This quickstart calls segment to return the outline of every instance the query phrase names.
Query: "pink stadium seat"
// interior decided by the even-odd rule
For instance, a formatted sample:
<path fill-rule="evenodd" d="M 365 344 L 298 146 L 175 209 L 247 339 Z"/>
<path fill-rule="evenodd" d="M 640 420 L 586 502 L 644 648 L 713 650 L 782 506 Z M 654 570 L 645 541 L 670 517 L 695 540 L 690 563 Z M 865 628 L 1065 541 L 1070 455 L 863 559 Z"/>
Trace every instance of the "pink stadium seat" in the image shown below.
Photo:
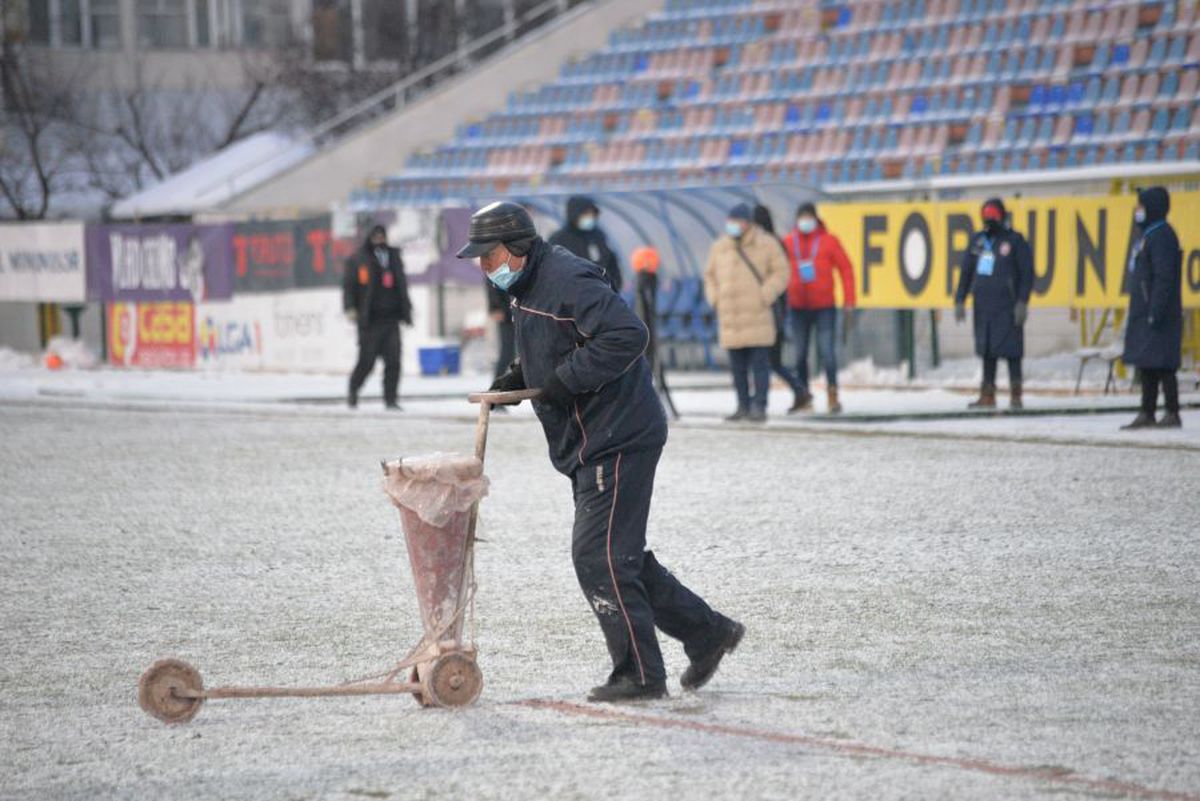
<path fill-rule="evenodd" d="M 1058 118 L 1056 123 L 1052 140 L 1054 144 L 1064 144 L 1070 140 L 1074 127 L 1074 117 L 1069 114 L 1061 114 Z"/>
<path fill-rule="evenodd" d="M 1180 98 L 1189 99 L 1195 99 L 1198 93 L 1198 84 L 1200 84 L 1200 69 L 1193 67 L 1182 72 L 1180 79 L 1179 89 L 1176 96 Z"/>
<path fill-rule="evenodd" d="M 1146 62 L 1149 49 L 1149 40 L 1142 38 L 1136 41 L 1132 46 L 1130 52 L 1130 59 L 1129 66 L 1136 68 L 1143 66 Z"/>
<path fill-rule="evenodd" d="M 1123 80 L 1121 84 L 1121 90 L 1119 100 L 1120 104 L 1128 104 L 1133 102 L 1137 98 L 1139 83 L 1137 74 L 1128 74 Z"/>
<path fill-rule="evenodd" d="M 1152 72 L 1146 74 L 1142 80 L 1138 96 L 1138 100 L 1142 102 L 1152 102 L 1157 95 L 1160 84 L 1160 75 L 1156 72 Z"/>
<path fill-rule="evenodd" d="M 1139 109 L 1133 116 L 1133 125 L 1129 125 L 1129 132 L 1134 137 L 1139 139 L 1145 136 L 1147 131 L 1150 131 L 1150 108 Z"/>

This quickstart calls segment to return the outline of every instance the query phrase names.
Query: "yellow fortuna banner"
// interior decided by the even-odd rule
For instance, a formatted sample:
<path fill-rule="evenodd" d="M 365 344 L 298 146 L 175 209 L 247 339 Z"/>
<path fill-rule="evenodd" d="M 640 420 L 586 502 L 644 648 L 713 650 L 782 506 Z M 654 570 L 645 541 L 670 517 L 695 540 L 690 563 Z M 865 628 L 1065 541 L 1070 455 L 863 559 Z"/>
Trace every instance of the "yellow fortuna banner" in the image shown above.
<path fill-rule="evenodd" d="M 979 226 L 980 200 L 955 202 L 851 204 L 823 204 L 818 211 L 830 231 L 839 237 L 855 269 L 859 306 L 867 308 L 909 309 L 951 307 L 964 254 Z M 1035 276 L 1031 305 L 1046 307 L 1107 308 L 1127 305 L 1127 264 L 1139 234 L 1132 217 L 1137 197 L 1129 196 L 1004 199 L 1014 228 L 1026 237 L 1032 247 Z M 1179 193 L 1172 195 L 1169 220 L 1179 237 L 1183 254 L 1182 277 L 1184 306 L 1200 308 L 1200 193 Z"/>

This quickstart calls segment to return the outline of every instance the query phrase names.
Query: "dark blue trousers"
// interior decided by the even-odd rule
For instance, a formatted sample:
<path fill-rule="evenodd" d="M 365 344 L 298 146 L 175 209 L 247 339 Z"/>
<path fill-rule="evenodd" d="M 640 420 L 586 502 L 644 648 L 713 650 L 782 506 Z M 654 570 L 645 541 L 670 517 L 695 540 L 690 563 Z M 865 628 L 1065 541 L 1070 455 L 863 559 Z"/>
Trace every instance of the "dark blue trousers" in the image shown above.
<path fill-rule="evenodd" d="M 571 554 L 579 583 L 601 626 L 613 665 L 610 681 L 626 676 L 641 684 L 662 682 L 666 676 L 655 628 L 682 642 L 690 660 L 706 654 L 720 638 L 722 617 L 666 570 L 646 547 L 646 528 L 660 448 L 619 454 L 581 467 L 572 475 L 576 511 Z"/>
<path fill-rule="evenodd" d="M 807 393 L 809 378 L 808 352 L 812 329 L 815 327 L 817 352 L 826 375 L 827 385 L 831 387 L 837 387 L 837 369 L 835 343 L 835 337 L 837 318 L 837 309 L 832 307 L 823 309 L 791 309 L 791 319 L 797 352 L 797 378 Z"/>
<path fill-rule="evenodd" d="M 768 347 L 749 347 L 747 348 L 729 349 L 728 353 L 739 409 L 745 411 L 756 410 L 765 411 L 767 405 L 770 377 L 770 359 Z M 751 378 L 753 378 L 753 392 L 751 388 Z"/>

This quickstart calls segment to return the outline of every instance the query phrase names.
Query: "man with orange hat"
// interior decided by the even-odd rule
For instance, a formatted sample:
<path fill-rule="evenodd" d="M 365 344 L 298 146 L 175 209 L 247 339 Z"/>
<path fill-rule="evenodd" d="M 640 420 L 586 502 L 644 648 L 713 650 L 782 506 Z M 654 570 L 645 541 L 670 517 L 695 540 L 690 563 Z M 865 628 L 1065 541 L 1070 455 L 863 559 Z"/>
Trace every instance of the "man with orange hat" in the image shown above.
<path fill-rule="evenodd" d="M 981 207 L 983 230 L 975 234 L 962 262 L 960 278 L 955 298 L 955 319 L 960 323 L 966 319 L 965 302 L 968 294 L 973 294 L 975 350 L 984 362 L 980 396 L 968 408 L 996 408 L 996 377 L 998 360 L 1004 358 L 1008 364 L 1012 409 L 1022 409 L 1022 378 L 1023 334 L 1034 277 L 1031 249 L 1026 239 L 1008 226 L 1006 209 L 1000 198 L 990 198 Z"/>

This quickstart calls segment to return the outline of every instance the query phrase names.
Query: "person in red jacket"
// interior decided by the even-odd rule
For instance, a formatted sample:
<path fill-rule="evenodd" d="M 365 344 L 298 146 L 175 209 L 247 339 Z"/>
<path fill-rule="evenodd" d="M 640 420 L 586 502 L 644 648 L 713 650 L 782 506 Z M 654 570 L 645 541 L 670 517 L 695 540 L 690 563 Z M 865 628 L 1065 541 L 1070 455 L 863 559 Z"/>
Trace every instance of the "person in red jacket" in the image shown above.
<path fill-rule="evenodd" d="M 855 284 L 852 266 L 838 238 L 828 230 L 818 216 L 814 205 L 806 201 L 797 208 L 796 227 L 782 240 L 791 264 L 787 298 L 798 355 L 796 373 L 804 391 L 789 413 L 812 410 L 812 395 L 808 388 L 808 345 L 812 330 L 816 328 L 817 350 L 827 378 L 828 407 L 829 413 L 839 413 L 842 409 L 838 396 L 835 339 L 837 311 L 834 289 L 834 271 L 840 275 L 846 320 L 848 324 L 855 304 Z"/>

